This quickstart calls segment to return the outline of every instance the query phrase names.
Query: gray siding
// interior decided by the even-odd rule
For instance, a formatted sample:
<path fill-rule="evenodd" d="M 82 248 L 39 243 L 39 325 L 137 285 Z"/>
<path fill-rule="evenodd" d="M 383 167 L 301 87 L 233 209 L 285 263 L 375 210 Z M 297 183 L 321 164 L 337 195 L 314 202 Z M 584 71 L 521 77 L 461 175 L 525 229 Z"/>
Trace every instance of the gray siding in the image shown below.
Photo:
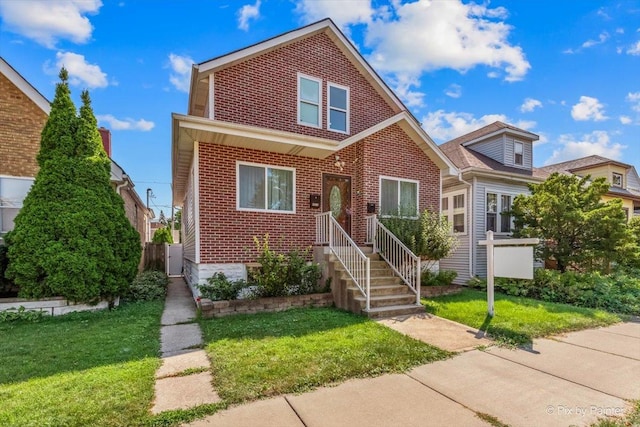
<path fill-rule="evenodd" d="M 456 271 L 458 275 L 454 282 L 458 284 L 465 284 L 471 277 L 469 258 L 471 230 L 471 222 L 469 188 L 466 185 L 456 186 L 443 189 L 443 197 L 449 193 L 466 189 L 465 198 L 465 207 L 467 214 L 465 228 L 467 232 L 463 234 L 461 233 L 457 234 L 458 240 L 458 246 L 454 253 L 449 257 L 441 260 L 439 264 L 441 270 L 451 270 Z"/>
<path fill-rule="evenodd" d="M 627 173 L 626 176 L 626 183 L 627 189 L 633 190 L 636 191 L 640 191 L 640 181 L 634 168 L 630 168 Z"/>
<path fill-rule="evenodd" d="M 466 147 L 467 148 L 482 154 L 504 164 L 505 158 L 505 147 L 503 135 L 494 139 L 487 141 L 483 141 Z"/>
<path fill-rule="evenodd" d="M 486 247 L 478 245 L 478 241 L 486 239 L 486 192 L 495 192 L 501 194 L 510 194 L 514 197 L 519 194 L 530 194 L 530 193 L 525 183 L 508 183 L 478 178 L 476 182 L 476 186 L 474 190 L 474 204 L 473 206 L 475 218 L 475 234 L 472 239 L 471 246 L 475 248 L 472 261 L 474 266 L 475 275 L 482 277 L 486 277 Z M 500 239 L 509 238 L 508 235 L 495 234 L 495 238 Z"/>
<path fill-rule="evenodd" d="M 504 144 L 505 150 L 504 164 L 511 167 L 529 170 L 533 169 L 532 168 L 532 148 L 533 144 L 529 141 L 527 141 L 511 138 L 513 137 L 507 137 Z M 523 143 L 523 165 L 516 165 L 514 157 L 514 145 L 515 141 Z"/>
<path fill-rule="evenodd" d="M 182 221 L 183 227 L 182 233 L 183 239 L 183 255 L 185 259 L 195 262 L 196 260 L 196 232 L 195 213 L 194 168 L 192 163 L 186 194 L 183 203 Z"/>

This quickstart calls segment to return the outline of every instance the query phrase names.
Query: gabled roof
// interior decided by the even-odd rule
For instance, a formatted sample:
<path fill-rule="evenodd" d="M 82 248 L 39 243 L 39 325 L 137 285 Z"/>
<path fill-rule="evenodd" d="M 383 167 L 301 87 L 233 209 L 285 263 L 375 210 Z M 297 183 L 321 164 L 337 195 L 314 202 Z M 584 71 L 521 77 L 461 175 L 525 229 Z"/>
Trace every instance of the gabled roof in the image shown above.
<path fill-rule="evenodd" d="M 402 111 L 408 111 L 402 102 L 368 63 L 353 45 L 336 26 L 330 18 L 322 20 L 271 38 L 255 44 L 203 62 L 192 66 L 191 83 L 188 111 L 190 115 L 203 115 L 205 104 L 208 100 L 208 76 L 216 71 L 224 69 L 259 55 L 261 55 L 315 34 L 325 33 L 333 40 L 336 45 L 370 83 L 388 104 L 392 106 L 395 113 Z"/>
<path fill-rule="evenodd" d="M 47 115 L 49 115 L 51 107 L 50 102 L 7 62 L 0 56 L 0 73 L 5 76 Z"/>
<path fill-rule="evenodd" d="M 590 156 L 554 164 L 543 167 L 544 170 L 550 173 L 557 172 L 572 172 L 591 168 L 597 166 L 610 165 L 608 164 L 619 166 L 628 169 L 634 166 L 597 155 Z"/>
<path fill-rule="evenodd" d="M 502 122 L 497 121 L 469 133 L 463 135 L 445 143 L 440 146 L 442 148 L 446 145 L 461 145 L 468 146 L 480 141 L 484 140 L 503 133 L 507 133 L 534 141 L 539 139 L 539 136 L 530 132 Z"/>

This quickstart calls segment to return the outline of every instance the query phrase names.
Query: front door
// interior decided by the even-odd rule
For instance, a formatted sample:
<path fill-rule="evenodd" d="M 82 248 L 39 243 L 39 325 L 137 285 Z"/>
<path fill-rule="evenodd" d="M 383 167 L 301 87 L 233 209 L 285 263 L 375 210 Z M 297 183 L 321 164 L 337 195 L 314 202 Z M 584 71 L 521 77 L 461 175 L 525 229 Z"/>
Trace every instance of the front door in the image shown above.
<path fill-rule="evenodd" d="M 345 231 L 350 235 L 351 233 L 351 216 L 352 212 L 351 201 L 351 177 L 347 176 L 327 174 L 323 174 L 323 212 L 331 211 L 333 216 Z"/>

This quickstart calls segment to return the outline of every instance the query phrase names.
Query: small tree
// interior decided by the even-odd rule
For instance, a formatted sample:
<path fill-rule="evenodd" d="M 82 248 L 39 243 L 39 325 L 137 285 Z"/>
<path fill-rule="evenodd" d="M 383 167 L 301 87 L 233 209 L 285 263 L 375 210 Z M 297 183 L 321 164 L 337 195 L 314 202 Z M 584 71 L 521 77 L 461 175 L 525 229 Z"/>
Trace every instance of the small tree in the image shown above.
<path fill-rule="evenodd" d="M 7 236 L 9 265 L 6 275 L 19 287 L 21 296 L 35 298 L 61 295 L 73 301 L 92 302 L 102 298 L 111 300 L 127 290 L 136 273 L 141 251 L 139 236 L 126 218 L 122 200 L 110 185 L 110 162 L 102 146 L 96 120 L 90 105 L 89 94 L 85 91 L 82 95 L 83 104 L 78 117 L 70 95 L 66 70 L 62 69 L 50 115 L 42 133 L 41 146 L 38 158 L 40 169 L 19 213 L 15 220 L 15 228 Z"/>
<path fill-rule="evenodd" d="M 610 263 L 619 257 L 618 248 L 630 237 L 625 222 L 625 216 L 619 200 L 614 200 L 604 203 L 600 200 L 610 187 L 603 177 L 591 181 L 589 176 L 583 178 L 555 173 L 541 184 L 528 184 L 532 195 L 520 195 L 515 198 L 511 213 L 514 218 L 515 236 L 540 238 L 545 242 L 537 248 L 537 257 L 543 260 L 555 258 L 558 270 L 564 272 L 568 267 L 595 270 L 608 271 Z"/>
<path fill-rule="evenodd" d="M 172 234 L 169 228 L 167 227 L 163 227 L 156 230 L 152 238 L 152 243 L 166 243 L 171 244 L 173 243 L 173 239 Z"/>

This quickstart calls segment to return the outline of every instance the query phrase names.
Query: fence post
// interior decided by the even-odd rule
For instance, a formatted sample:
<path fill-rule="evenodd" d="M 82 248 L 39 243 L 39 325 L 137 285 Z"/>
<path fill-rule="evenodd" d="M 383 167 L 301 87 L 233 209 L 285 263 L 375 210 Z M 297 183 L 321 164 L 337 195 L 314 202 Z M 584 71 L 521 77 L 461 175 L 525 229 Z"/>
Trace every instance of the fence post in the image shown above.
<path fill-rule="evenodd" d="M 493 318 L 494 314 L 494 259 L 493 231 L 487 231 L 487 246 L 486 244 L 487 252 L 487 289 L 488 311 L 488 315 Z"/>

